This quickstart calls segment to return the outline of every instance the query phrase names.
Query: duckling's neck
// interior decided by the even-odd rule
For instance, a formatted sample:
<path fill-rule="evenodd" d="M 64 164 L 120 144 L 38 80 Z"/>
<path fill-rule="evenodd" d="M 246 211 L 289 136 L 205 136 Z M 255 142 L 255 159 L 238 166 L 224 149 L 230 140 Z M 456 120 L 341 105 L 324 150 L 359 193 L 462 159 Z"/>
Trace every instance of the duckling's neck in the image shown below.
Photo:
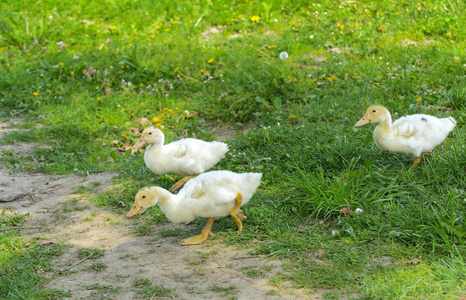
<path fill-rule="evenodd" d="M 176 204 L 179 202 L 177 198 L 177 195 L 173 194 L 168 191 L 164 189 L 160 188 L 158 192 L 159 194 L 158 199 L 158 203 L 159 207 L 168 206 L 173 205 L 171 204 Z"/>
<path fill-rule="evenodd" d="M 158 140 L 152 143 L 150 143 L 146 149 L 146 152 L 160 152 L 163 146 L 164 140 L 163 142 L 163 138 L 162 140 Z"/>
<path fill-rule="evenodd" d="M 162 198 L 159 199 L 158 205 L 165 215 L 169 220 L 176 223 L 183 222 L 183 218 L 179 215 L 183 215 L 184 210 L 183 207 L 184 207 L 183 202 L 178 194 L 172 194 L 168 191 L 166 191 L 166 195 L 165 193 Z"/>
<path fill-rule="evenodd" d="M 386 127 L 387 129 L 392 127 L 392 119 L 390 113 L 389 114 L 388 110 L 384 116 L 386 118 L 381 119 L 379 123 L 379 126 Z"/>

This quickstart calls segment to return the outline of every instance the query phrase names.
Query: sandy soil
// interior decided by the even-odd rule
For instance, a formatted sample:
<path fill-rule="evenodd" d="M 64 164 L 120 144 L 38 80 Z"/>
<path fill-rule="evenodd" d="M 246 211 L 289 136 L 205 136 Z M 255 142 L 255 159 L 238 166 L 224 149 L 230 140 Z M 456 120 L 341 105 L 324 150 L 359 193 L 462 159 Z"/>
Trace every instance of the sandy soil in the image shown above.
<path fill-rule="evenodd" d="M 0 202 L 0 210 L 6 208 L 9 213 L 29 213 L 22 232 L 28 237 L 35 238 L 44 244 L 63 242 L 71 246 L 54 262 L 54 271 L 45 273 L 51 279 L 46 287 L 69 290 L 72 299 L 161 299 L 155 295 L 151 297 L 140 292 L 144 289 L 133 285 L 137 278 L 147 278 L 153 286 L 162 286 L 173 290 L 161 298 L 192 299 L 321 299 L 319 292 L 310 296 L 303 291 L 290 288 L 281 283 L 280 287 L 270 285 L 270 279 L 286 272 L 283 267 L 283 262 L 253 255 L 247 250 L 224 245 L 218 240 L 210 240 L 199 246 L 182 247 L 180 237 L 164 237 L 158 233 L 164 229 L 190 229 L 190 225 L 180 225 L 168 224 L 161 226 L 153 226 L 151 235 L 137 236 L 135 229 L 139 224 L 137 219 L 129 219 L 108 209 L 95 206 L 80 194 L 72 194 L 80 186 L 92 188 L 94 194 L 112 189 L 112 179 L 116 174 L 103 173 L 86 176 L 49 176 L 41 174 L 11 174 L 4 166 L 0 166 L 0 196 L 14 192 L 22 191 L 25 195 L 11 202 Z M 17 154 L 29 153 L 41 145 L 16 143 L 12 145 L 0 147 L 0 151 L 9 148 Z M 104 255 L 98 258 L 82 260 L 78 254 L 80 248 L 96 248 L 104 250 Z M 8 124 L 0 124 L 0 128 L 7 128 Z M 4 129 L 0 136 L 8 132 Z M 103 270 L 95 271 L 100 266 Z M 101 185 L 95 186 L 96 181 Z"/>

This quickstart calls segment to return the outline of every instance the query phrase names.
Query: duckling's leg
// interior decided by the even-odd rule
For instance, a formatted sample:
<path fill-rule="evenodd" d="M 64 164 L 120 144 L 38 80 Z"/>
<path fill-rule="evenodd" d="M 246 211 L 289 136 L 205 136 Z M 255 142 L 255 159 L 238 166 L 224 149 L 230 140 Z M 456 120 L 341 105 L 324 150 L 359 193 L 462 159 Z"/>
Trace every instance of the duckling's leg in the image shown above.
<path fill-rule="evenodd" d="M 173 185 L 169 190 L 169 191 L 173 193 L 174 192 L 178 190 L 183 187 L 186 182 L 195 177 L 199 175 L 195 175 L 193 176 L 185 176 L 180 180 Z"/>
<path fill-rule="evenodd" d="M 216 218 L 210 217 L 212 218 L 209 218 L 207 223 L 205 227 L 203 229 L 200 235 L 194 236 L 189 238 L 183 239 L 183 246 L 188 245 L 198 245 L 202 243 L 207 239 L 209 235 L 213 236 L 213 233 L 211 232 L 211 228 L 215 219 Z"/>
<path fill-rule="evenodd" d="M 411 169 L 415 169 L 417 167 L 421 160 L 422 156 L 423 155 L 419 155 L 414 161 L 414 163 L 412 167 L 411 168 Z"/>
<path fill-rule="evenodd" d="M 239 209 L 242 203 L 242 195 L 239 193 L 238 193 L 236 198 L 235 199 L 235 204 L 233 208 L 231 209 L 230 214 L 234 221 L 238 227 L 238 232 L 241 232 L 242 230 L 242 220 L 246 219 L 246 217 L 242 214 L 242 210 Z"/>

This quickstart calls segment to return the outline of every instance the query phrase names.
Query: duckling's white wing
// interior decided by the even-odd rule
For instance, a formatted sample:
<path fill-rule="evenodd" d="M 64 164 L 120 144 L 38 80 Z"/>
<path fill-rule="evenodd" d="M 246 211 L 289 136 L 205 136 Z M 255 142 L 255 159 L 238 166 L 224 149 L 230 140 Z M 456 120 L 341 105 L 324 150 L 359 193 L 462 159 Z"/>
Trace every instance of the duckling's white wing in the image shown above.
<path fill-rule="evenodd" d="M 214 201 L 218 203 L 222 203 L 229 202 L 235 199 L 238 191 L 237 184 L 234 179 L 224 175 L 224 171 L 212 171 L 210 172 L 204 173 L 188 181 L 184 187 L 180 192 L 195 199 L 212 199 L 209 201 Z"/>
<path fill-rule="evenodd" d="M 187 143 L 183 141 L 185 140 L 181 140 L 179 141 L 173 142 L 164 146 L 163 149 L 163 153 L 168 156 L 176 158 L 181 158 L 185 156 L 188 150 Z"/>
<path fill-rule="evenodd" d="M 433 130 L 438 124 L 438 119 L 432 116 L 420 114 L 413 115 L 409 115 L 396 120 L 393 124 L 394 134 L 396 136 L 400 136 L 406 138 L 413 138 L 424 137 L 428 132 Z"/>

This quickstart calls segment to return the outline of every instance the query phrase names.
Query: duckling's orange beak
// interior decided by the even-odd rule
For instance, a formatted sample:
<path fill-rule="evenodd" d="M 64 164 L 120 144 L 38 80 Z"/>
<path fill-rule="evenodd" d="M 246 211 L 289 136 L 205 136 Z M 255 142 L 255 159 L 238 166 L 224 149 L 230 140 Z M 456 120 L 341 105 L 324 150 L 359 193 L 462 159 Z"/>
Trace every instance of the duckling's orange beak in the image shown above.
<path fill-rule="evenodd" d="M 146 144 L 146 139 L 145 141 L 144 136 L 142 136 L 136 143 L 133 147 L 132 150 L 132 154 L 131 152 L 132 156 L 136 151 L 136 150 L 140 148 Z"/>
<path fill-rule="evenodd" d="M 128 219 L 130 217 L 131 217 L 137 213 L 141 208 L 141 207 L 135 204 L 132 208 L 127 214 Z"/>
<path fill-rule="evenodd" d="M 365 116 L 359 120 L 355 125 L 355 127 L 359 127 L 364 125 L 372 123 L 371 122 L 371 121 L 368 117 L 367 119 L 367 115 L 363 115 Z"/>

